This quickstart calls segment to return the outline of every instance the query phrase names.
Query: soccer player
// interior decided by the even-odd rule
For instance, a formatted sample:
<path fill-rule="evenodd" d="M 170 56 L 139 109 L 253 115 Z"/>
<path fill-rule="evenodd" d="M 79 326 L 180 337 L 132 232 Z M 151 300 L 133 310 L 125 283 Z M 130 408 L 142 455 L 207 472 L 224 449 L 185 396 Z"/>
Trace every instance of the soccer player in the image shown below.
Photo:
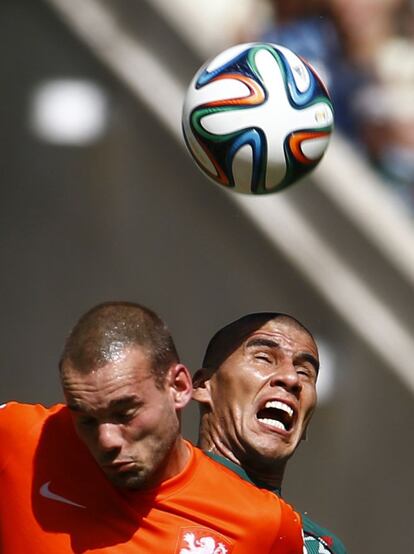
<path fill-rule="evenodd" d="M 191 378 L 185 366 L 180 363 L 173 341 L 164 323 L 150 310 L 132 303 L 105 303 L 94 308 L 81 317 L 67 339 L 60 361 L 60 375 L 66 402 L 49 408 L 13 402 L 1 405 L 0 414 L 0 553 L 5 554 L 32 552 L 37 554 L 96 553 L 246 554 L 259 553 L 299 554 L 303 547 L 300 518 L 291 508 L 268 491 L 262 491 L 245 482 L 184 440 L 180 433 L 180 413 L 191 397 Z"/>
<path fill-rule="evenodd" d="M 226 326 L 215 334 L 208 345 L 201 370 L 194 375 L 193 381 L 194 389 L 193 398 L 198 401 L 201 415 L 199 445 L 213 459 L 231 469 L 245 480 L 280 495 L 284 472 L 288 461 L 304 436 L 316 404 L 316 383 L 319 367 L 318 348 L 310 332 L 294 318 L 284 314 L 274 313 L 253 313 L 240 318 Z M 302 515 L 306 552 L 310 554 L 345 554 L 345 548 L 336 536 Z"/>

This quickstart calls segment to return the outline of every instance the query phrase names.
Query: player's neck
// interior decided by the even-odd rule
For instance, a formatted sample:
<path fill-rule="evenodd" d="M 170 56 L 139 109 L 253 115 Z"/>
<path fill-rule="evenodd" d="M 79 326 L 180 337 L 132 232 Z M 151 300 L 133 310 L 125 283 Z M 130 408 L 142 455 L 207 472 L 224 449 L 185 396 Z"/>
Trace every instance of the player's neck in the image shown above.
<path fill-rule="evenodd" d="M 204 433 L 200 430 L 198 445 L 203 451 L 211 453 L 222 457 L 239 466 L 241 466 L 239 461 L 227 444 L 220 439 L 220 437 L 212 437 L 211 435 Z"/>
<path fill-rule="evenodd" d="M 191 452 L 187 444 L 180 435 L 176 440 L 164 464 L 160 465 L 159 471 L 155 473 L 151 482 L 149 482 L 145 488 L 151 489 L 172 478 L 181 473 L 185 468 L 191 456 Z"/>
<path fill-rule="evenodd" d="M 233 451 L 229 446 L 218 437 L 213 437 L 201 432 L 198 445 L 203 450 L 224 458 L 243 469 L 251 481 L 257 484 L 265 485 L 265 487 L 271 490 L 281 490 L 285 467 L 285 463 L 279 464 L 273 460 L 272 463 L 265 462 L 260 465 L 259 456 L 254 457 L 254 466 L 245 460 L 241 460 Z"/>
<path fill-rule="evenodd" d="M 253 467 L 246 463 L 243 464 L 243 468 L 249 476 L 253 482 L 265 484 L 267 489 L 281 491 L 284 474 L 284 467 L 272 467 L 270 468 L 264 465 L 263 467 L 258 467 L 255 459 L 255 466 Z"/>
<path fill-rule="evenodd" d="M 167 479 L 173 477 L 178 474 L 184 469 L 188 462 L 191 454 L 188 446 L 184 440 L 181 435 L 177 439 L 171 454 L 168 465 L 167 475 L 165 476 Z"/>

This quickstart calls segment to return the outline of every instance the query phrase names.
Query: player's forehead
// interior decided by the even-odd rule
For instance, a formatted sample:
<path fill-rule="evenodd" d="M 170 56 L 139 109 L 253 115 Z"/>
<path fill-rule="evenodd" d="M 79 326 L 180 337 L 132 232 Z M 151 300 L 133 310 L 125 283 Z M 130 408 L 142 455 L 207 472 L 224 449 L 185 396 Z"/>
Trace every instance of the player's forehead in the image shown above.
<path fill-rule="evenodd" d="M 247 336 L 245 340 L 248 340 L 249 337 L 261 334 L 274 336 L 278 336 L 292 342 L 306 342 L 316 346 L 313 338 L 309 332 L 297 321 L 286 316 L 281 316 L 267 321 L 255 330 L 254 330 Z"/>
<path fill-rule="evenodd" d="M 105 404 L 117 398 L 129 396 L 133 393 L 137 393 L 148 388 L 148 382 L 153 380 L 150 361 L 146 353 L 140 349 L 134 348 L 124 349 L 122 354 L 104 365 L 93 367 L 86 371 L 79 371 L 74 365 L 69 362 L 64 365 L 61 377 L 64 391 L 66 396 L 87 400 L 91 404 Z"/>
<path fill-rule="evenodd" d="M 79 369 L 75 364 L 67 360 L 63 365 L 61 377 L 64 390 L 69 388 L 82 389 L 83 388 L 90 391 L 107 391 L 107 392 L 128 387 L 132 389 L 137 389 L 150 378 L 152 377 L 151 368 L 151 361 L 146 351 L 141 348 L 135 347 L 128 347 L 120 351 L 109 361 L 103 364 L 92 365 L 88 368 Z"/>
<path fill-rule="evenodd" d="M 238 345 L 235 350 L 242 352 L 261 345 L 264 346 L 285 348 L 295 352 L 309 351 L 316 357 L 318 357 L 318 351 L 317 346 L 312 336 L 299 322 L 292 318 L 283 315 L 269 319 L 253 327 L 246 325 L 244 329 L 240 329 Z"/>

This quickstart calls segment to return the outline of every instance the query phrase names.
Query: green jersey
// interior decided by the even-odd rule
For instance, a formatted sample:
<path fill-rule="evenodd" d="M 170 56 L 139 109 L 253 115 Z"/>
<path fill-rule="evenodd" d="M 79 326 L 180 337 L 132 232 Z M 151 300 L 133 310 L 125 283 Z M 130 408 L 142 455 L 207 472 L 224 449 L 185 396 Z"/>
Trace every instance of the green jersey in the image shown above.
<path fill-rule="evenodd" d="M 346 549 L 340 540 L 331 532 L 312 521 L 307 515 L 301 513 L 304 538 L 304 554 L 346 554 Z M 239 475 L 243 479 L 253 484 L 258 487 L 270 490 L 281 497 L 281 491 L 268 486 L 266 483 L 254 480 L 239 466 L 225 458 L 209 452 L 205 453 L 217 462 L 227 467 Z"/>

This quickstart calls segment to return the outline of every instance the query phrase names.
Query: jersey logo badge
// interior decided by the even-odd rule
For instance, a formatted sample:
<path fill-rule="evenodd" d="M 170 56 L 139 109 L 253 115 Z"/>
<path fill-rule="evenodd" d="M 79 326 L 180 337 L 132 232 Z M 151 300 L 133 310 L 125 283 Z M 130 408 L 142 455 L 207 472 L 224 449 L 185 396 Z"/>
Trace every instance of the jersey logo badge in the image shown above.
<path fill-rule="evenodd" d="M 40 487 L 39 491 L 40 495 L 46 498 L 63 503 L 77 507 L 82 508 L 86 508 L 86 506 L 81 505 L 66 498 L 60 495 L 56 494 L 51 491 L 49 487 L 51 482 L 49 481 L 47 482 L 46 482 Z"/>
<path fill-rule="evenodd" d="M 332 537 L 328 536 L 324 536 L 320 538 L 326 543 L 326 545 L 330 547 L 333 546 L 333 541 Z"/>
<path fill-rule="evenodd" d="M 327 543 L 325 542 L 324 538 L 320 537 L 316 538 L 312 536 L 308 535 L 309 536 L 305 536 L 304 543 L 305 543 L 304 550 L 304 554 L 331 554 L 332 552 L 328 547 Z"/>
<path fill-rule="evenodd" d="M 232 548 L 232 544 L 222 535 L 209 529 L 197 527 L 188 528 L 182 529 L 181 532 L 176 550 L 176 554 L 231 554 Z"/>

